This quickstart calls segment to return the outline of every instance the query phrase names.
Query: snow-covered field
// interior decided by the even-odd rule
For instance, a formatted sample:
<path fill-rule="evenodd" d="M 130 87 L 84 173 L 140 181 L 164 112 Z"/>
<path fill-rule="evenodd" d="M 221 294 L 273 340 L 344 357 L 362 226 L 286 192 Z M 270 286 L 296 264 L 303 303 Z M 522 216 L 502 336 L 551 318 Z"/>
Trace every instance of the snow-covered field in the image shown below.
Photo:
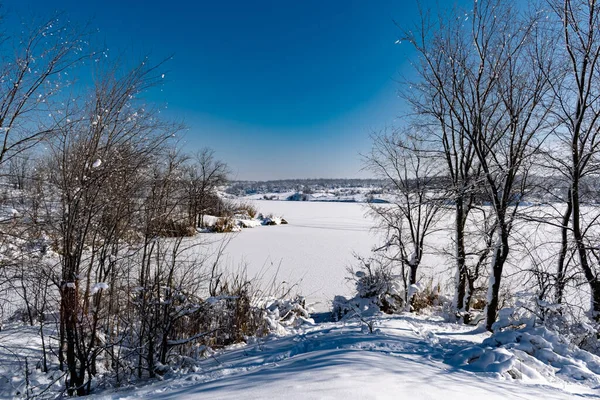
<path fill-rule="evenodd" d="M 223 261 L 224 269 L 235 272 L 245 265 L 249 277 L 258 277 L 258 282 L 265 285 L 282 282 L 294 287 L 294 291 L 306 297 L 316 311 L 329 311 L 334 295 L 350 296 L 353 292 L 353 283 L 349 281 L 348 267 L 357 265 L 354 254 L 368 257 L 384 240 L 374 228 L 375 221 L 367 214 L 369 206 L 365 203 L 354 203 L 311 201 L 280 201 L 250 200 L 244 197 L 244 201 L 254 204 L 260 213 L 284 217 L 290 224 L 268 227 L 262 226 L 237 233 L 228 244 Z M 535 253 L 539 260 L 545 260 L 550 266 L 554 264 L 549 258 L 559 236 L 557 228 L 547 225 L 529 224 L 516 224 L 513 233 L 512 251 L 505 269 L 504 286 L 512 288 L 513 292 L 532 288 L 535 282 L 523 279 L 521 272 L 532 267 L 532 254 L 522 246 L 535 245 Z M 440 284 L 442 291 L 448 294 L 452 293 L 454 271 L 452 267 L 452 209 L 443 216 L 426 243 L 425 255 L 419 268 L 418 279 L 433 286 Z M 580 304 L 583 311 L 588 304 L 587 287 L 578 286 L 575 291 L 571 290 L 567 293 L 571 304 Z M 555 215 L 557 211 L 551 207 L 525 206 L 519 211 L 530 216 Z M 484 237 L 475 226 L 471 226 L 471 240 L 480 241 L 476 246 L 483 246 Z M 220 243 L 219 234 L 203 234 L 199 237 L 213 241 L 213 251 Z"/>
<path fill-rule="evenodd" d="M 479 328 L 445 322 L 440 317 L 404 314 L 395 316 L 378 315 L 335 322 L 313 323 L 309 321 L 298 327 L 216 351 L 210 349 L 204 358 L 190 361 L 186 367 L 171 371 L 157 381 L 125 383 L 121 388 L 99 387 L 92 397 L 103 399 L 132 399 L 145 398 L 168 399 L 257 399 L 276 398 L 299 399 L 380 399 L 395 398 L 426 399 L 549 399 L 600 398 L 600 358 L 577 348 L 541 327 L 526 331 L 507 331 L 491 336 Z M 245 265 L 249 277 L 255 276 L 262 285 L 284 281 L 314 304 L 315 311 L 329 311 L 332 296 L 353 294 L 347 268 L 355 263 L 353 253 L 367 256 L 380 241 L 364 204 L 348 203 L 269 201 L 254 200 L 254 204 L 261 213 L 284 217 L 290 224 L 244 229 L 235 235 L 204 233 L 190 240 L 196 242 L 209 242 L 209 252 L 221 245 L 221 239 L 231 238 L 223 260 L 225 268 L 234 272 Z M 41 397 L 53 398 L 64 389 L 62 374 L 55 367 L 48 375 L 40 372 L 41 345 L 38 328 L 12 322 L 0 332 L 0 398 L 25 397 L 28 379 L 31 391 L 37 394 L 48 388 Z M 432 238 L 432 247 L 437 247 L 423 261 L 421 276 L 447 283 L 450 272 L 440 249 L 449 244 L 448 231 L 440 230 Z M 538 232 L 540 240 L 547 240 L 546 232 Z M 57 335 L 48 324 L 48 335 Z M 372 333 L 365 321 L 374 324 Z"/>
<path fill-rule="evenodd" d="M 273 336 L 221 350 L 191 364 L 189 369 L 171 373 L 158 382 L 132 385 L 96 392 L 92 397 L 98 399 L 135 399 L 144 398 L 167 399 L 385 399 L 397 398 L 418 399 L 549 399 L 600 398 L 599 370 L 582 379 L 572 371 L 574 367 L 579 371 L 599 368 L 600 358 L 589 354 L 581 359 L 570 359 L 558 355 L 549 348 L 543 351 L 551 365 L 542 365 L 534 360 L 521 363 L 520 354 L 516 349 L 510 365 L 513 371 L 524 371 L 521 377 L 514 379 L 504 371 L 512 353 L 503 349 L 493 350 L 504 356 L 502 360 L 481 357 L 472 367 L 463 365 L 466 352 L 473 353 L 490 334 L 468 326 L 447 323 L 433 316 L 423 317 L 406 315 L 374 317 L 374 333 L 370 332 L 366 325 L 356 320 L 303 326 L 281 337 Z M 53 387 L 40 398 L 53 398 L 62 388 L 59 372 L 48 375 L 40 373 L 35 367 L 41 353 L 36 328 L 9 324 L 0 334 L 0 380 L 0 398 L 12 398 L 19 390 L 23 398 L 25 388 L 23 368 L 26 357 L 29 361 L 30 387 Z M 544 374 L 525 373 L 532 365 Z M 533 336 L 528 346 L 544 340 L 538 336 Z"/>
<path fill-rule="evenodd" d="M 350 295 L 353 288 L 346 281 L 348 274 L 346 269 L 355 262 L 353 254 L 367 255 L 378 242 L 377 233 L 372 230 L 373 221 L 365 216 L 367 209 L 365 204 L 312 202 L 270 201 L 251 201 L 261 213 L 284 217 L 290 224 L 276 226 L 245 229 L 234 237 L 227 247 L 223 265 L 232 272 L 246 265 L 249 277 L 259 276 L 265 285 L 274 278 L 278 282 L 286 281 L 287 285 L 297 285 L 296 290 L 314 304 L 316 310 L 325 311 L 330 309 L 330 300 L 336 295 Z M 216 234 L 204 234 L 212 238 Z"/>

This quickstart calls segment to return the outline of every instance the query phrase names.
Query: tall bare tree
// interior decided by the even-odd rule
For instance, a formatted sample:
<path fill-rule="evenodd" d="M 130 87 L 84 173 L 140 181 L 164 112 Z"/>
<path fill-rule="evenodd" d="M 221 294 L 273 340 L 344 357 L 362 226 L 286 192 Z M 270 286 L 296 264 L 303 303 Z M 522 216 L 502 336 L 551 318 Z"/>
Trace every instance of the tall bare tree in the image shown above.
<path fill-rule="evenodd" d="M 472 10 L 466 13 L 469 23 L 455 17 L 446 20 L 443 15 L 434 21 L 425 12 L 415 32 L 409 31 L 405 37 L 418 52 L 420 60 L 419 66 L 425 79 L 420 85 L 433 85 L 435 89 L 421 90 L 434 105 L 420 111 L 437 118 L 443 151 L 455 159 L 448 163 L 450 176 L 457 171 L 456 164 L 466 161 L 477 164 L 481 178 L 477 183 L 483 186 L 494 211 L 497 240 L 492 250 L 486 326 L 490 329 L 496 318 L 502 274 L 510 249 L 509 240 L 519 202 L 527 188 L 528 160 L 544 139 L 549 87 L 546 78 L 552 66 L 537 30 L 538 16 L 520 15 L 511 3 L 502 0 L 474 1 Z M 463 256 L 457 252 L 457 264 L 462 263 Z M 457 145 L 463 148 L 459 151 L 453 148 Z M 464 171 L 465 165 L 461 165 L 458 171 Z"/>
<path fill-rule="evenodd" d="M 61 350 L 58 357 L 68 372 L 67 388 L 70 394 L 82 395 L 89 392 L 96 365 L 95 360 L 102 348 L 97 341 L 101 315 L 105 315 L 101 300 L 106 282 L 114 278 L 116 253 L 127 236 L 129 224 L 134 222 L 135 197 L 140 194 L 142 179 L 141 173 L 151 165 L 157 152 L 177 128 L 161 122 L 141 105 L 135 103 L 135 99 L 144 90 L 157 82 L 159 74 L 156 66 L 151 66 L 146 60 L 120 77 L 117 69 L 112 68 L 97 84 L 90 100 L 79 109 L 72 112 L 51 144 L 54 168 L 51 172 L 51 182 L 60 197 L 60 213 L 57 217 L 54 234 L 60 240 L 61 270 L 59 289 L 61 295 L 60 318 Z"/>
<path fill-rule="evenodd" d="M 596 212 L 585 211 L 585 204 L 591 200 L 585 193 L 585 180 L 598 179 L 600 147 L 600 88 L 597 83 L 600 78 L 600 12 L 598 3 L 594 0 L 588 1 L 567 0 L 561 1 L 550 0 L 548 3 L 555 16 L 554 24 L 561 27 L 561 34 L 555 42 L 561 50 L 561 61 L 566 67 L 563 79 L 549 79 L 557 105 L 552 110 L 561 127 L 556 131 L 557 145 L 563 145 L 552 152 L 552 160 L 557 171 L 567 179 L 568 190 L 565 198 L 566 206 L 562 212 L 561 231 L 562 238 L 557 267 L 557 287 L 556 300 L 562 302 L 565 282 L 567 253 L 572 236 L 575 245 L 578 264 L 591 291 L 591 310 L 594 318 L 600 322 L 600 270 L 593 229 L 600 215 Z"/>

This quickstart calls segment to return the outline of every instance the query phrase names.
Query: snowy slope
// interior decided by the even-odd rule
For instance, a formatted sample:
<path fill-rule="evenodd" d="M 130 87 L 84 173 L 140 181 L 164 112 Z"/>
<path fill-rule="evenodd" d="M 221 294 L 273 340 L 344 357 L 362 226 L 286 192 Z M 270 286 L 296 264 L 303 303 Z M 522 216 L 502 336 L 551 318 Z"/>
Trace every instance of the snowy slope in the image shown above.
<path fill-rule="evenodd" d="M 375 334 L 358 322 L 344 323 L 326 323 L 303 329 L 295 335 L 269 339 L 235 349 L 219 353 L 200 362 L 197 372 L 172 378 L 148 386 L 97 396 L 103 399 L 131 399 L 144 398 L 177 399 L 330 399 L 384 399 L 388 398 L 431 399 L 568 399 L 580 396 L 587 398 L 600 398 L 600 392 L 582 384 L 572 384 L 557 380 L 508 380 L 496 374 L 467 372 L 451 364 L 452 357 L 462 349 L 487 337 L 487 333 L 478 333 L 472 328 L 408 316 L 377 319 Z"/>

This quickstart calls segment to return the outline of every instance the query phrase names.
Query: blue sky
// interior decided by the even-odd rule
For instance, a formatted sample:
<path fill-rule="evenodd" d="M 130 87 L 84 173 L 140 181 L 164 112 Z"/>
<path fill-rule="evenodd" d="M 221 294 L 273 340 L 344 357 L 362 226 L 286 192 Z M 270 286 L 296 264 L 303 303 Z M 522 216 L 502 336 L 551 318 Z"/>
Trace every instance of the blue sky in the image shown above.
<path fill-rule="evenodd" d="M 394 124 L 395 118 L 403 113 L 402 103 L 396 96 L 399 74 L 411 71 L 408 58 L 412 55 L 408 46 L 394 44 L 400 32 L 393 21 L 406 26 L 418 18 L 416 0 L 340 1 L 315 0 L 277 1 L 116 1 L 30 0 L 5 2 L 5 9 L 25 19 L 32 15 L 49 15 L 56 10 L 65 11 L 69 19 L 83 23 L 88 21 L 99 30 L 98 39 L 110 49 L 109 54 L 137 58 L 149 53 L 157 59 L 173 55 L 173 60 L 168 63 L 165 83 L 161 90 L 149 94 L 148 99 L 165 106 L 164 115 L 186 122 L 189 128 L 183 139 L 187 150 L 209 146 L 231 167 L 234 179 L 272 179 L 306 177 L 362 177 L 360 153 L 369 150 L 371 132 Z"/>

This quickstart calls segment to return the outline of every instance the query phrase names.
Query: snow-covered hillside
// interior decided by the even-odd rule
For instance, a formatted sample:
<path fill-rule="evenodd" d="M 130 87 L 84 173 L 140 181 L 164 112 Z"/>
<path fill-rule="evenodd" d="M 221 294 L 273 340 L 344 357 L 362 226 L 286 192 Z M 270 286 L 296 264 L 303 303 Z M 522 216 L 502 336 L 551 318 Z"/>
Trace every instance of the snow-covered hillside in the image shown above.
<path fill-rule="evenodd" d="M 107 399 L 130 399 L 145 398 L 168 399 L 354 399 L 389 399 L 396 398 L 419 399 L 549 399 L 600 398 L 599 388 L 589 387 L 590 382 L 575 383 L 555 378 L 514 380 L 502 374 L 490 372 L 481 373 L 469 372 L 454 363 L 455 355 L 464 348 L 480 342 L 490 335 L 464 326 L 445 323 L 434 317 L 426 318 L 405 315 L 391 318 L 381 317 L 376 319 L 373 333 L 362 323 L 357 321 L 319 324 L 305 327 L 286 337 L 272 337 L 232 349 L 211 354 L 194 366 L 195 372 L 165 377 L 163 381 L 151 385 L 104 393 L 96 398 Z"/>

